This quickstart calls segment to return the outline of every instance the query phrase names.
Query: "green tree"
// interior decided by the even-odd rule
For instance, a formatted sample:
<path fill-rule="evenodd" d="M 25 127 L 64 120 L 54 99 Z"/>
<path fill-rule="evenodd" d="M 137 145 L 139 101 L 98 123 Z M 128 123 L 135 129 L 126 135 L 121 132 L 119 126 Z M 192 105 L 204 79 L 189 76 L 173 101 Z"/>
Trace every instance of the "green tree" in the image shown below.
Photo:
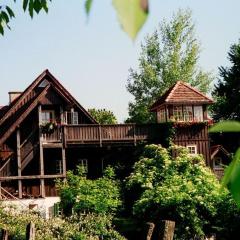
<path fill-rule="evenodd" d="M 88 111 L 95 120 L 100 124 L 116 124 L 117 122 L 116 116 L 115 116 L 113 112 L 105 109 L 99 109 L 91 108 L 93 109 L 88 109 Z"/>
<path fill-rule="evenodd" d="M 73 212 L 80 214 L 84 212 L 103 215 L 106 214 L 114 214 L 121 205 L 120 194 L 120 189 L 118 181 L 114 180 L 114 171 L 110 167 L 106 169 L 102 178 L 94 179 L 96 180 L 87 179 L 83 169 L 80 167 L 78 167 L 78 173 L 74 174 L 73 172 L 69 171 L 67 175 L 67 182 L 62 181 L 58 182 L 58 186 L 61 200 L 61 205 L 65 214 L 71 214 L 73 210 Z"/>
<path fill-rule="evenodd" d="M 128 77 L 127 90 L 134 96 L 134 101 L 129 103 L 129 117 L 128 122 L 136 122 L 140 123 L 153 122 L 155 121 L 154 114 L 149 113 L 149 108 L 153 102 L 178 80 L 184 81 L 203 92 L 207 92 L 209 89 L 209 85 L 213 78 L 209 72 L 204 72 L 198 65 L 198 61 L 200 53 L 200 47 L 194 32 L 195 27 L 192 21 L 191 12 L 190 10 L 179 10 L 173 17 L 170 22 L 163 21 L 160 25 L 159 30 L 156 30 L 152 35 L 148 35 L 145 40 L 145 44 L 142 45 L 142 50 L 139 59 L 139 70 L 129 69 L 129 79 Z"/>
<path fill-rule="evenodd" d="M 239 84 L 240 76 L 240 41 L 237 43 L 232 45 L 228 54 L 229 62 L 230 60 L 231 66 L 229 67 L 220 67 L 219 70 L 220 74 L 220 78 L 214 88 L 212 94 L 214 98 L 215 102 L 212 107 L 213 117 L 215 121 L 224 120 L 240 120 L 240 82 Z"/>
<path fill-rule="evenodd" d="M 140 189 L 140 194 L 133 207 L 134 214 L 140 218 L 156 222 L 162 219 L 170 219 L 176 221 L 176 239 L 194 239 L 197 237 L 202 237 L 209 233 L 220 233 L 223 231 L 222 226 L 225 226 L 224 219 L 218 219 L 219 207 L 222 205 L 221 214 L 228 213 L 233 214 L 222 206 L 230 206 L 239 214 L 235 203 L 227 200 L 229 195 L 225 190 L 221 191 L 219 182 L 209 168 L 205 166 L 205 161 L 201 155 L 191 155 L 185 147 L 174 146 L 168 149 L 162 147 L 158 145 L 147 145 L 139 161 L 135 164 L 133 172 L 130 176 L 127 184 L 130 189 Z M 219 225 L 214 224 L 217 218 Z M 178 156 L 173 157 L 172 152 Z"/>

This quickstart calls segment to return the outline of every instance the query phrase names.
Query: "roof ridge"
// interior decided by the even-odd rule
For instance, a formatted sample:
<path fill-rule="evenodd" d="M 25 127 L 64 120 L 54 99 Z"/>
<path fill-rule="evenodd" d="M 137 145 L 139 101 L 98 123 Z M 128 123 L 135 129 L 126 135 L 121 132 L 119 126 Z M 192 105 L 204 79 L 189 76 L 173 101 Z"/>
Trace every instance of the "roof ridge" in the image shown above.
<path fill-rule="evenodd" d="M 176 89 L 181 83 L 181 81 L 177 81 L 172 87 L 172 89 L 165 100 L 166 103 L 168 100 L 172 95 Z"/>

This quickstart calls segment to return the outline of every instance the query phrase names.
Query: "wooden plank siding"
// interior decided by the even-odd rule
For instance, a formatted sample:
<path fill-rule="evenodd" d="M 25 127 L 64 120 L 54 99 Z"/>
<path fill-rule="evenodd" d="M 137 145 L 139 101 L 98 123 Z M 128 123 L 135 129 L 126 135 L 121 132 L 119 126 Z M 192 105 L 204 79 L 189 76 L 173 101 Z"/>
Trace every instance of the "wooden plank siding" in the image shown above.
<path fill-rule="evenodd" d="M 192 144 L 197 146 L 197 151 L 198 153 L 203 155 L 205 159 L 208 166 L 210 166 L 211 161 L 210 160 L 210 145 L 208 131 L 208 126 L 206 125 L 199 125 L 193 126 L 195 125 L 191 125 L 182 127 L 180 126 L 176 127 L 176 132 L 175 137 L 173 141 L 176 145 L 186 146 Z"/>

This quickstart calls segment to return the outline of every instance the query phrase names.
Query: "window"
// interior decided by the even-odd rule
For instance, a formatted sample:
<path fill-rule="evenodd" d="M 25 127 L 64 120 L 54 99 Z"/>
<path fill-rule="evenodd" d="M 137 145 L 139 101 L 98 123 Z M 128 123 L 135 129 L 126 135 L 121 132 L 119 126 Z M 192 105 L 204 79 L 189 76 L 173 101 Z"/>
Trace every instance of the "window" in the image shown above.
<path fill-rule="evenodd" d="M 83 168 L 87 173 L 88 171 L 88 160 L 84 158 L 85 159 L 79 159 L 78 162 L 78 166 L 84 167 Z"/>
<path fill-rule="evenodd" d="M 56 160 L 56 173 L 58 174 L 62 174 L 63 173 L 62 160 L 58 160 L 60 159 Z"/>
<path fill-rule="evenodd" d="M 166 122 L 166 113 L 165 109 L 162 109 L 158 110 L 157 114 L 157 118 L 158 122 Z"/>
<path fill-rule="evenodd" d="M 202 106 L 194 106 L 194 119 L 195 121 L 199 121 L 199 122 L 203 121 L 203 110 Z"/>
<path fill-rule="evenodd" d="M 197 146 L 195 145 L 187 145 L 186 147 L 189 151 L 189 153 L 193 155 L 197 154 Z"/>
<path fill-rule="evenodd" d="M 41 123 L 47 123 L 53 121 L 55 119 L 55 115 L 53 110 L 45 110 L 41 112 Z"/>
<path fill-rule="evenodd" d="M 71 114 L 72 124 L 76 124 L 77 126 L 78 122 L 78 112 L 71 112 Z"/>
<path fill-rule="evenodd" d="M 213 161 L 214 165 L 213 163 L 214 167 L 215 168 L 223 168 L 222 159 L 221 157 L 215 157 Z"/>
<path fill-rule="evenodd" d="M 39 85 L 38 87 L 40 88 L 44 88 L 45 87 L 49 84 L 48 80 L 44 79 Z"/>
<path fill-rule="evenodd" d="M 75 125 L 79 124 L 78 112 L 70 111 L 72 112 L 65 112 L 64 121 L 66 124 L 71 124 Z"/>
<path fill-rule="evenodd" d="M 173 114 L 174 120 L 179 121 L 183 121 L 183 117 L 182 106 L 174 106 L 173 109 Z"/>
<path fill-rule="evenodd" d="M 192 106 L 185 106 L 183 107 L 184 117 L 184 121 L 193 121 L 193 110 Z"/>

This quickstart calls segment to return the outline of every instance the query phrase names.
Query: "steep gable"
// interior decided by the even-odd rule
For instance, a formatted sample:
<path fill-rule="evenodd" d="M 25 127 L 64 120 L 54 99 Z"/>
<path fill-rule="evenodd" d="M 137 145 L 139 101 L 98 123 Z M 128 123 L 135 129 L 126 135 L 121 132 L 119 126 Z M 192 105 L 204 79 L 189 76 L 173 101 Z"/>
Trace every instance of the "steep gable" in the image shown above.
<path fill-rule="evenodd" d="M 90 123 L 97 123 L 91 116 L 78 102 L 60 83 L 48 70 L 46 70 L 36 78 L 17 99 L 13 101 L 10 105 L 5 107 L 0 110 L 0 144 L 2 144 L 11 134 L 16 128 L 40 102 L 45 100 L 49 101 L 49 103 L 53 100 L 57 100 L 61 99 L 80 111 L 88 121 Z M 50 89 L 54 91 L 52 98 L 49 94 Z"/>

